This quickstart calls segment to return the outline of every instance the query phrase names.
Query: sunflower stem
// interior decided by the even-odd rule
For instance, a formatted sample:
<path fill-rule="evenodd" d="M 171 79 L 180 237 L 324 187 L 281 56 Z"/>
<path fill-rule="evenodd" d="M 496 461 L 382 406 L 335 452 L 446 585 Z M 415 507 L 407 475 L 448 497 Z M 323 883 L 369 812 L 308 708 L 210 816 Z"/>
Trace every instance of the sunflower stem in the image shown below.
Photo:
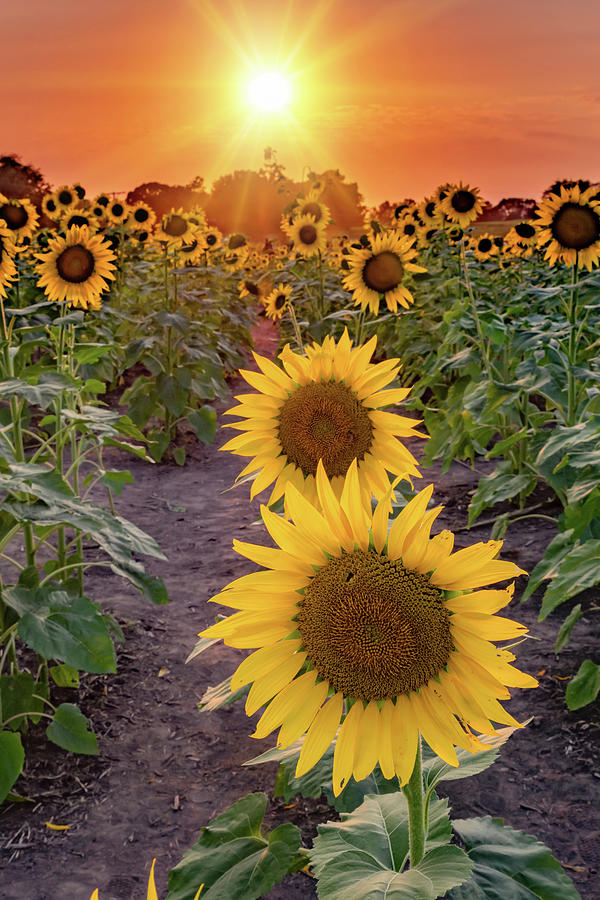
<path fill-rule="evenodd" d="M 567 388 L 568 392 L 567 401 L 567 426 L 571 427 L 575 424 L 576 414 L 576 392 L 577 384 L 574 370 L 577 356 L 577 323 L 578 289 L 579 282 L 578 273 L 578 260 L 577 258 L 573 270 L 568 312 L 569 332 L 568 355 L 568 383 Z"/>
<path fill-rule="evenodd" d="M 464 246 L 464 243 L 461 247 L 461 257 L 465 284 L 469 298 L 476 327 L 478 342 L 481 358 L 487 374 L 490 381 L 493 380 L 493 374 L 491 368 L 486 342 L 478 313 L 477 306 L 469 275 Z"/>
<path fill-rule="evenodd" d="M 288 309 L 290 316 L 294 332 L 296 343 L 301 353 L 303 353 L 303 343 L 302 338 L 294 307 L 290 300 L 288 303 Z"/>
<path fill-rule="evenodd" d="M 416 867 L 423 857 L 425 852 L 425 846 L 426 830 L 421 751 L 421 740 L 419 736 L 417 750 L 413 772 L 408 782 L 402 789 L 408 805 L 409 815 L 409 846 L 410 864 L 412 868 Z"/>

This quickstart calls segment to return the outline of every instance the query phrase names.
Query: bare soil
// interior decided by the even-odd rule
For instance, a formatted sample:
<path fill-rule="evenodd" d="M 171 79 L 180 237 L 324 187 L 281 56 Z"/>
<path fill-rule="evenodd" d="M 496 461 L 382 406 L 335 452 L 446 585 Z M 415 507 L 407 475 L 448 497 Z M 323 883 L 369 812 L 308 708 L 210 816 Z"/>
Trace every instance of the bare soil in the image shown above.
<path fill-rule="evenodd" d="M 270 795 L 269 826 L 288 819 L 298 824 L 309 844 L 318 823 L 334 817 L 324 803 L 299 799 L 290 809 L 271 796 L 277 766 L 242 767 L 242 763 L 272 744 L 249 738 L 252 726 L 240 704 L 208 714 L 199 714 L 196 705 L 208 685 L 218 683 L 234 670 L 241 653 L 218 644 L 188 664 L 184 664 L 199 631 L 213 620 L 215 608 L 205 602 L 224 585 L 254 568 L 232 550 L 232 537 L 267 543 L 257 520 L 259 501 L 249 502 L 248 485 L 228 491 L 241 467 L 241 459 L 218 451 L 228 434 L 220 430 L 214 447 L 191 446 L 185 467 L 149 465 L 114 450 L 112 466 L 130 469 L 135 479 L 119 499 L 119 511 L 157 539 L 169 561 L 149 563 L 148 569 L 166 580 L 170 605 L 153 608 L 108 570 L 91 569 L 88 591 L 125 625 L 126 641 L 120 648 L 117 676 L 85 676 L 79 699 L 99 738 L 100 753 L 98 757 L 73 756 L 48 743 L 40 725 L 26 739 L 26 770 L 15 788 L 33 801 L 0 808 L 0 898 L 6 900 L 87 900 L 96 886 L 102 900 L 133 900 L 144 896 L 150 862 L 156 855 L 158 896 L 166 895 L 167 874 L 210 819 L 247 792 L 263 790 Z M 557 630 L 570 605 L 538 624 L 539 597 L 522 606 L 516 600 L 510 614 L 531 627 L 531 638 L 517 648 L 520 667 L 538 676 L 541 685 L 536 691 L 516 691 L 508 707 L 516 718 L 534 720 L 503 747 L 498 762 L 482 775 L 442 787 L 441 793 L 450 797 L 454 818 L 490 814 L 535 835 L 552 849 L 586 900 L 600 900 L 600 712 L 598 702 L 572 714 L 563 703 L 566 682 L 584 659 L 597 653 L 600 617 L 591 615 L 576 626 L 571 641 L 558 658 L 553 650 Z M 443 477 L 436 466 L 426 471 L 424 482 L 436 481 L 436 500 L 446 504 L 439 525 L 456 530 L 458 547 L 489 538 L 489 523 L 466 530 L 467 506 L 479 474 L 456 462 Z M 509 529 L 502 554 L 530 572 L 554 534 L 552 523 L 530 518 Z M 271 891 L 268 900 L 292 900 L 317 897 L 312 878 L 299 872 Z M 268 322 L 260 321 L 254 332 L 258 351 L 274 355 L 279 337 Z M 47 821 L 70 826 L 66 831 L 49 830 Z M 67 690 L 55 692 L 59 701 L 74 699 Z M 585 600 L 598 603 L 599 593 L 589 592 Z M 478 470 L 487 471 L 490 464 L 477 462 Z"/>

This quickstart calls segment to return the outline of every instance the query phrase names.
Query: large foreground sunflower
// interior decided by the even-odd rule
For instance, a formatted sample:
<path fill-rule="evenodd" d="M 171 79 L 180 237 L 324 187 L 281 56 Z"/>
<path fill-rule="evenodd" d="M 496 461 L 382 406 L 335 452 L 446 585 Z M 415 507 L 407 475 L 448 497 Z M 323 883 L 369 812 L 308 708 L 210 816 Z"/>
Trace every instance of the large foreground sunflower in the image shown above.
<path fill-rule="evenodd" d="M 239 611 L 201 633 L 204 638 L 222 638 L 230 647 L 259 648 L 241 663 L 231 680 L 232 691 L 252 683 L 245 707 L 249 716 L 268 703 L 252 736 L 261 739 L 279 727 L 277 746 L 284 749 L 305 735 L 295 775 L 300 778 L 318 762 L 337 735 L 333 765 L 333 790 L 337 796 L 350 779 L 364 780 L 378 763 L 385 778 L 407 782 L 413 770 L 419 733 L 442 760 L 457 767 L 456 746 L 471 752 L 488 748 L 472 733 L 496 734 L 495 723 L 519 726 L 497 701 L 510 698 L 507 686 L 534 687 L 537 682 L 511 665 L 514 655 L 491 642 L 520 636 L 528 629 L 495 613 L 509 603 L 513 589 L 492 590 L 483 588 L 523 573 L 514 563 L 496 559 L 503 542 L 480 543 L 453 553 L 453 535 L 448 530 L 430 538 L 431 526 L 442 507 L 426 511 L 433 487 L 424 488 L 396 517 L 389 531 L 386 497 L 369 516 L 360 502 L 357 465 L 352 463 L 338 500 L 321 463 L 315 476 L 321 513 L 291 484 L 285 493 L 293 524 L 262 507 L 262 519 L 279 550 L 234 541 L 235 550 L 268 570 L 238 578 L 212 600 Z"/>
<path fill-rule="evenodd" d="M 416 460 L 397 437 L 420 436 L 415 428 L 420 422 L 383 411 L 382 407 L 398 403 L 408 395 L 410 388 L 383 389 L 397 377 L 400 365 L 396 358 L 375 364 L 369 363 L 378 341 L 374 336 L 367 344 L 353 348 L 346 329 L 338 343 L 330 336 L 306 349 L 307 356 L 301 356 L 286 347 L 280 355 L 284 368 L 254 353 L 260 373 L 240 369 L 240 373 L 257 392 L 236 396 L 241 403 L 226 413 L 241 416 L 244 420 L 228 426 L 243 432 L 220 448 L 252 459 L 238 477 L 257 472 L 251 490 L 251 498 L 274 482 L 269 506 L 283 496 L 287 482 L 292 482 L 312 500 L 316 499 L 316 470 L 321 459 L 336 492 L 341 493 L 347 471 L 353 460 L 358 463 L 358 477 L 364 502 L 370 504 L 371 492 L 378 498 L 389 490 L 388 470 L 395 476 L 419 476 Z"/>
<path fill-rule="evenodd" d="M 115 255 L 101 235 L 90 235 L 88 228 L 75 226 L 68 231 L 65 237 L 59 236 L 49 241 L 49 251 L 35 256 L 40 260 L 36 267 L 40 277 L 37 283 L 43 288 L 51 301 L 64 302 L 77 307 L 96 309 L 100 308 L 100 295 L 107 287 L 107 279 L 115 279 L 113 274 Z"/>
<path fill-rule="evenodd" d="M 472 189 L 467 185 L 460 183 L 451 187 L 441 203 L 440 209 L 452 223 L 457 224 L 464 229 L 477 219 L 483 208 L 481 196 L 476 188 Z"/>
<path fill-rule="evenodd" d="M 418 255 L 412 244 L 412 239 L 393 232 L 376 235 L 369 246 L 354 249 L 347 258 L 349 271 L 343 280 L 344 287 L 353 293 L 355 305 L 360 305 L 362 309 L 369 308 L 374 315 L 378 313 L 381 296 L 385 299 L 387 306 L 392 312 L 396 312 L 399 304 L 407 309 L 414 298 L 403 282 L 407 273 L 423 272 L 427 270 L 411 261 Z"/>
<path fill-rule="evenodd" d="M 598 264 L 600 257 L 600 201 L 594 199 L 597 195 L 594 187 L 582 192 L 577 185 L 569 189 L 561 187 L 559 195 L 552 193 L 538 206 L 535 223 L 538 227 L 538 245 L 545 248 L 545 258 L 553 265 L 559 260 L 570 266 L 577 264 L 591 270 L 593 266 Z"/>

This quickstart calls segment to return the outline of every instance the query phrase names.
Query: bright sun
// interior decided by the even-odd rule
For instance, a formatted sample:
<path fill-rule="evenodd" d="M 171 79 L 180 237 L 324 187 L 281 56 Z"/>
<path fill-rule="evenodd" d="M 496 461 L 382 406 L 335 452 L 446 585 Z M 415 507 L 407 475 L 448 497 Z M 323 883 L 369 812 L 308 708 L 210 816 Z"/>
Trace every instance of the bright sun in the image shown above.
<path fill-rule="evenodd" d="M 248 84 L 247 89 L 247 95 L 250 102 L 255 108 L 264 112 L 273 112 L 282 110 L 288 105 L 291 98 L 291 85 L 287 78 L 279 72 L 273 71 L 265 71 L 254 76 Z"/>

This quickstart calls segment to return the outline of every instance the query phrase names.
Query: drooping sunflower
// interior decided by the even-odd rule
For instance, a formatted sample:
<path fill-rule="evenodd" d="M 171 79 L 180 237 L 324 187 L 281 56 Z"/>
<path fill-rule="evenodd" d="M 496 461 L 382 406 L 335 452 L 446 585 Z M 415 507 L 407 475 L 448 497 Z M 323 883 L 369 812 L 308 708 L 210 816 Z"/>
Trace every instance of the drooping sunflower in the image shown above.
<path fill-rule="evenodd" d="M 266 297 L 264 301 L 265 315 L 274 320 L 281 318 L 287 308 L 292 291 L 292 286 L 279 283 Z"/>
<path fill-rule="evenodd" d="M 192 225 L 196 226 L 199 229 L 204 229 L 206 226 L 206 215 L 204 209 L 198 206 L 192 209 L 187 215 L 188 218 Z"/>
<path fill-rule="evenodd" d="M 559 260 L 569 266 L 578 265 L 590 270 L 599 263 L 600 255 L 600 200 L 596 199 L 596 191 L 593 187 L 583 191 L 577 185 L 569 189 L 561 187 L 559 195 L 551 194 L 543 200 L 536 210 L 537 217 L 535 223 L 538 228 L 538 246 L 545 249 L 545 258 L 553 265 Z"/>
<path fill-rule="evenodd" d="M 6 288 L 17 274 L 14 258 L 16 250 L 14 240 L 14 234 L 5 225 L 3 221 L 0 221 L 0 297 L 7 297 Z"/>
<path fill-rule="evenodd" d="M 481 196 L 476 188 L 471 188 L 460 181 L 459 185 L 453 185 L 441 203 L 440 209 L 450 222 L 457 224 L 464 229 L 477 219 L 483 208 Z"/>
<path fill-rule="evenodd" d="M 117 199 L 111 201 L 106 208 L 106 215 L 110 223 L 114 225 L 123 225 L 127 221 L 129 214 L 129 205 L 123 200 Z"/>
<path fill-rule="evenodd" d="M 79 205 L 79 198 L 75 190 L 71 187 L 67 185 L 63 185 L 57 189 L 54 193 L 59 209 L 64 210 Z"/>
<path fill-rule="evenodd" d="M 115 254 L 101 235 L 90 235 L 88 228 L 76 226 L 68 230 L 65 237 L 59 236 L 49 241 L 49 249 L 47 253 L 35 254 L 39 262 L 36 267 L 40 277 L 37 283 L 43 288 L 50 300 L 57 302 L 66 302 L 70 305 L 83 308 L 100 309 L 100 295 L 108 287 L 107 279 L 114 279 L 114 267 Z"/>
<path fill-rule="evenodd" d="M 537 680 L 510 665 L 516 656 L 492 643 L 522 635 L 527 628 L 496 613 L 510 602 L 512 591 L 485 588 L 523 573 L 514 563 L 497 559 L 502 541 L 479 543 L 453 553 L 453 534 L 447 530 L 430 538 L 431 527 L 442 507 L 427 511 L 433 485 L 416 495 L 388 527 L 387 497 L 381 500 L 372 515 L 360 504 L 357 465 L 352 463 L 338 499 L 320 463 L 316 474 L 319 510 L 291 484 L 285 498 L 293 521 L 287 522 L 262 506 L 263 521 L 278 549 L 234 541 L 235 550 L 267 570 L 238 578 L 212 600 L 239 611 L 201 633 L 202 638 L 222 638 L 229 647 L 258 648 L 239 665 L 231 680 L 232 691 L 251 683 L 245 707 L 249 716 L 266 705 L 253 737 L 263 738 L 279 727 L 277 746 L 284 749 L 305 735 L 295 774 L 300 778 L 318 762 L 334 739 L 333 788 L 336 797 L 353 776 L 359 782 L 379 764 L 385 778 L 407 782 L 413 770 L 419 733 L 441 759 L 457 767 L 456 746 L 473 753 L 488 748 L 472 733 L 497 734 L 494 723 L 520 726 L 498 701 L 511 697 L 507 687 L 534 687 Z"/>
<path fill-rule="evenodd" d="M 318 222 L 315 221 L 314 216 L 307 214 L 294 217 L 287 231 L 289 237 L 293 244 L 293 248 L 296 253 L 306 257 L 314 255 L 320 252 L 324 252 L 326 245 L 326 222 L 322 219 Z"/>
<path fill-rule="evenodd" d="M 488 233 L 484 233 L 472 238 L 472 242 L 471 246 L 475 258 L 482 262 L 490 259 L 499 254 L 500 249 L 495 241 L 494 236 Z"/>
<path fill-rule="evenodd" d="M 238 286 L 239 297 L 242 299 L 247 296 L 251 296 L 258 301 L 261 297 L 261 289 L 258 283 L 249 279 L 243 279 Z"/>
<path fill-rule="evenodd" d="M 14 199 L 9 199 L 0 193 L 0 219 L 12 233 L 16 243 L 25 238 L 31 238 L 37 227 L 39 217 L 34 206 L 28 198 Z"/>
<path fill-rule="evenodd" d="M 287 346 L 280 355 L 283 369 L 264 357 L 253 354 L 261 373 L 240 370 L 240 374 L 258 393 L 237 395 L 240 405 L 228 410 L 227 415 L 240 415 L 244 421 L 227 426 L 243 432 L 220 448 L 252 459 L 237 478 L 257 471 L 251 490 L 251 498 L 275 482 L 268 505 L 282 497 L 287 483 L 292 482 L 311 498 L 316 499 L 315 475 L 321 458 L 335 491 L 341 491 L 345 474 L 353 460 L 357 460 L 363 502 L 370 503 L 371 493 L 380 498 L 389 488 L 388 471 L 395 476 L 420 476 L 415 459 L 398 438 L 420 435 L 416 428 L 419 421 L 382 411 L 382 407 L 401 402 L 409 394 L 410 388 L 383 389 L 397 377 L 400 366 L 398 358 L 374 364 L 370 362 L 378 341 L 375 336 L 365 345 L 353 347 L 346 329 L 338 343 L 330 336 L 306 348 L 306 357 L 295 353 Z"/>
<path fill-rule="evenodd" d="M 406 309 L 413 300 L 412 294 L 403 283 L 406 273 L 421 273 L 427 270 L 411 261 L 418 255 L 410 238 L 392 232 L 375 236 L 368 247 L 355 247 L 347 259 L 350 270 L 343 280 L 344 287 L 353 293 L 355 305 L 360 305 L 362 309 L 369 308 L 374 315 L 378 313 L 381 296 L 385 299 L 387 306 L 392 312 L 396 312 L 399 304 Z"/>
<path fill-rule="evenodd" d="M 457 244 L 461 242 L 464 236 L 464 231 L 459 225 L 453 225 L 446 229 L 445 230 L 445 234 L 450 242 L 453 244 Z"/>
<path fill-rule="evenodd" d="M 156 219 L 156 215 L 153 209 L 146 203 L 140 201 L 130 207 L 129 221 L 133 230 L 140 230 L 147 231 L 151 229 Z"/>
<path fill-rule="evenodd" d="M 172 211 L 164 215 L 155 229 L 154 235 L 155 239 L 161 243 L 166 244 L 169 249 L 177 249 L 184 244 L 190 244 L 196 237 L 197 228 L 189 220 L 182 208 Z"/>
<path fill-rule="evenodd" d="M 56 220 L 59 216 L 61 210 L 58 205 L 55 192 L 50 192 L 45 194 L 42 200 L 42 211 L 50 220 Z"/>

